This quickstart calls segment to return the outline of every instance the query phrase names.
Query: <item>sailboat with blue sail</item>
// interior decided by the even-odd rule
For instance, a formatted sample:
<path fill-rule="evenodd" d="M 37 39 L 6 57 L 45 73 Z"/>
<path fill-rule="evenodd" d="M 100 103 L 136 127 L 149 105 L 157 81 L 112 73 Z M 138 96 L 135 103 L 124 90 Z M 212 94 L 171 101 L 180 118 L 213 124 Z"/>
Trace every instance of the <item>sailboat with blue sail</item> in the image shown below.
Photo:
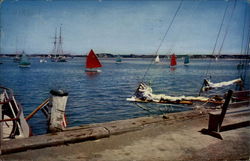
<path fill-rule="evenodd" d="M 184 59 L 184 65 L 188 65 L 190 63 L 190 59 L 189 55 L 186 55 Z"/>
<path fill-rule="evenodd" d="M 19 63 L 19 67 L 24 68 L 30 67 L 31 65 L 31 64 L 27 56 L 24 52 L 23 50 L 22 54 L 21 59 Z"/>
<path fill-rule="evenodd" d="M 119 54 L 116 58 L 116 63 L 121 63 L 122 61 L 121 56 Z"/>

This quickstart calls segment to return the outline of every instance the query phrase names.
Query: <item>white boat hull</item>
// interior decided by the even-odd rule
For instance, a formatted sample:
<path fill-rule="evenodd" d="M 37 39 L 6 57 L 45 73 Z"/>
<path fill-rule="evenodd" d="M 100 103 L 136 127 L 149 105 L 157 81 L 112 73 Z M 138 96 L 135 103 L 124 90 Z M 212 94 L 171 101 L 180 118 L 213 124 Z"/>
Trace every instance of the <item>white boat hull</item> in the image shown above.
<path fill-rule="evenodd" d="M 101 72 L 101 70 L 96 68 L 87 68 L 86 67 L 85 72 Z"/>

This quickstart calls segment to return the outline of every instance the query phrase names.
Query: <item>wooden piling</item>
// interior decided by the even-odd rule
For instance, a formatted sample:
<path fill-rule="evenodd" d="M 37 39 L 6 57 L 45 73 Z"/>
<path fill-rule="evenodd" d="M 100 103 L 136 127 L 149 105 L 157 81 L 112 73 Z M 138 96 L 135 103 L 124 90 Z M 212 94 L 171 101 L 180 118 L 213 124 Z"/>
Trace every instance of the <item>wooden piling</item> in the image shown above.
<path fill-rule="evenodd" d="M 64 130 L 66 128 L 65 111 L 67 101 L 68 97 L 68 93 L 61 90 L 51 90 L 50 92 L 52 95 L 52 104 L 50 120 L 49 125 L 49 129 L 51 132 L 55 132 Z"/>

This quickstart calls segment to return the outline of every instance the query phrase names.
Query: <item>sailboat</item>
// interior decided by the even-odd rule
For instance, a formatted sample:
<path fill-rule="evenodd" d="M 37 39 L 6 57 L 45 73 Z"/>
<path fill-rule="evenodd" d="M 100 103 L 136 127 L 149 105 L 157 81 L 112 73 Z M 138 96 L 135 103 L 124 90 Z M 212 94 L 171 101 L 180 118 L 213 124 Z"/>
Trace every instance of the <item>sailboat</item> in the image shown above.
<path fill-rule="evenodd" d="M 47 61 L 45 57 L 42 57 L 39 62 L 42 63 L 46 63 Z"/>
<path fill-rule="evenodd" d="M 160 63 L 160 58 L 158 54 L 155 59 L 155 63 Z"/>
<path fill-rule="evenodd" d="M 176 55 L 174 54 L 172 54 L 170 60 L 170 69 L 172 67 L 176 67 L 177 63 L 176 59 Z"/>
<path fill-rule="evenodd" d="M 160 63 L 160 59 L 158 54 L 155 59 L 155 63 Z"/>
<path fill-rule="evenodd" d="M 27 56 L 24 52 L 23 50 L 22 54 L 21 59 L 19 63 L 19 67 L 25 68 L 30 67 L 31 64 Z"/>
<path fill-rule="evenodd" d="M 218 56 L 215 56 L 215 61 L 218 61 Z"/>
<path fill-rule="evenodd" d="M 18 55 L 16 55 L 14 59 L 13 57 L 13 62 L 18 63 L 20 62 L 21 57 Z"/>
<path fill-rule="evenodd" d="M 206 72 L 206 77 L 208 78 L 205 78 L 202 84 L 202 86 L 199 93 L 200 96 L 202 92 L 207 92 L 210 90 L 219 88 L 220 89 L 216 91 L 219 92 L 215 94 L 220 95 L 218 94 L 223 95 L 220 93 L 230 88 L 230 86 L 235 84 L 237 86 L 241 89 L 243 89 L 245 80 L 241 78 L 244 78 L 243 73 L 238 73 L 240 74 L 236 79 L 224 81 L 222 82 L 217 82 L 215 83 L 211 81 L 212 76 L 211 73 Z M 230 14 L 230 19 L 229 17 L 228 25 L 223 36 L 223 40 L 218 52 L 218 54 L 215 54 L 215 49 L 217 45 L 219 37 L 221 33 L 221 29 L 223 25 L 224 21 L 224 17 L 223 17 L 218 34 L 217 35 L 217 39 L 216 39 L 212 53 L 213 56 L 214 54 L 215 60 L 216 61 L 218 61 L 218 58 L 220 58 L 221 51 L 222 49 L 228 33 L 230 24 L 231 21 L 236 7 L 236 1 L 234 1 L 234 4 L 232 10 Z M 227 12 L 227 7 L 224 12 L 224 16 L 225 16 Z M 209 64 L 207 71 L 211 67 Z M 250 45 L 246 45 L 247 49 L 249 46 Z M 248 50 L 247 50 L 245 51 L 250 51 Z M 244 40 L 244 35 L 243 38 Z M 228 88 L 225 88 L 226 87 Z"/>
<path fill-rule="evenodd" d="M 121 63 L 122 61 L 121 56 L 119 54 L 116 58 L 116 63 Z"/>
<path fill-rule="evenodd" d="M 26 138 L 30 136 L 32 132 L 27 122 L 24 117 L 22 106 L 15 100 L 13 93 L 14 92 L 10 89 L 3 87 L 0 86 L 0 100 L 1 104 L 0 105 L 0 109 L 2 109 L 1 114 L 1 120 L 0 118 L 2 125 L 2 138 L 0 139 L 7 140 L 17 138 Z"/>
<path fill-rule="evenodd" d="M 86 63 L 86 67 L 85 71 L 88 72 L 100 72 L 102 71 L 96 68 L 102 67 L 102 65 L 99 60 L 98 58 L 92 49 L 91 49 L 88 55 L 87 56 Z"/>
<path fill-rule="evenodd" d="M 189 63 L 190 62 L 189 57 L 187 54 L 184 59 L 184 65 L 188 65 Z"/>
<path fill-rule="evenodd" d="M 63 56 L 63 50 L 62 45 L 63 41 L 62 43 L 63 37 L 62 39 L 62 34 L 61 25 L 60 28 L 59 36 L 57 38 L 57 29 L 56 27 L 55 34 L 54 39 L 55 39 L 53 43 L 54 45 L 52 52 L 52 53 L 54 56 L 55 57 L 51 57 L 51 62 L 67 62 L 67 60 L 65 56 Z"/>

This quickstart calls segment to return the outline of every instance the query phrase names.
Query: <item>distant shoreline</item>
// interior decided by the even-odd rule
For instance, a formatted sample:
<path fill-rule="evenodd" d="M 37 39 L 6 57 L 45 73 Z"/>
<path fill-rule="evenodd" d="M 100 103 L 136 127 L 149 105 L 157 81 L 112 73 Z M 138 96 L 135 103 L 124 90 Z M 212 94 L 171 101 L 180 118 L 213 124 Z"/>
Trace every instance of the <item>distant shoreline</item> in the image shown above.
<path fill-rule="evenodd" d="M 250 59 L 250 55 L 219 55 L 218 58 L 223 59 Z M 177 55 L 176 54 L 177 58 L 181 58 L 187 56 L 185 55 L 189 55 L 191 59 L 201 59 L 210 58 L 214 58 L 217 56 L 213 55 L 196 55 L 186 54 L 184 55 Z M 120 56 L 123 58 L 155 58 L 155 55 L 141 55 L 131 54 L 129 55 L 118 55 Z M 104 53 L 100 53 L 96 55 L 100 58 L 113 58 L 119 56 L 114 54 Z M 29 55 L 31 57 L 47 57 L 51 54 L 26 54 Z M 15 57 L 22 54 L 0 54 L 0 57 Z M 86 55 L 77 55 L 65 54 L 61 56 L 70 57 L 86 57 Z M 169 57 L 171 55 L 159 55 L 161 59 Z M 53 56 L 55 55 L 50 55 Z"/>

